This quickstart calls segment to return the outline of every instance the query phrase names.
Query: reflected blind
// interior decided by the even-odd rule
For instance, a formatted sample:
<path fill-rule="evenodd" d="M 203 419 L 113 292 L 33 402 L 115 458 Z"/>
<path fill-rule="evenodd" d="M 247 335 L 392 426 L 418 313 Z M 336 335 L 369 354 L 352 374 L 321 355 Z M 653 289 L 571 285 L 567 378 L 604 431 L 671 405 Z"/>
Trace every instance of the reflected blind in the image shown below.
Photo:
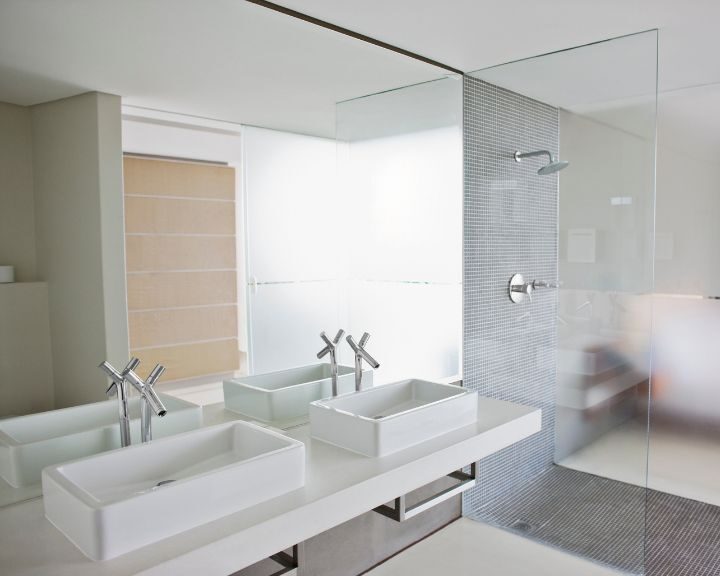
<path fill-rule="evenodd" d="M 148 371 L 158 362 L 167 368 L 164 382 L 230 372 L 239 369 L 235 200 L 235 169 L 227 166 L 131 156 L 126 154 L 124 161 L 125 224 L 129 333 L 131 354 L 139 358 Z"/>

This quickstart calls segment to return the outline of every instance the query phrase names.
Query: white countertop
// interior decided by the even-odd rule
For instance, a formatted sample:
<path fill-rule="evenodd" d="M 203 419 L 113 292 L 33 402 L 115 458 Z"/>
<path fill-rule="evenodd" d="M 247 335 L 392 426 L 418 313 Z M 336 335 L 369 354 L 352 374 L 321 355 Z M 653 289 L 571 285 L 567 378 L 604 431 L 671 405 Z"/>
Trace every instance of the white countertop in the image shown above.
<path fill-rule="evenodd" d="M 45 519 L 42 499 L 27 501 L 0 509 L 0 572 L 5 576 L 130 576 L 177 576 L 185 574 L 201 574 L 205 576 L 225 576 L 353 518 L 535 433 L 541 429 L 541 410 L 516 404 L 479 397 L 478 422 L 384 458 L 369 458 L 311 439 L 308 424 L 284 433 L 306 443 L 306 484 L 303 488 L 105 562 L 94 562 L 88 559 Z M 217 404 L 204 407 L 205 424 L 210 425 L 239 418 Z"/>

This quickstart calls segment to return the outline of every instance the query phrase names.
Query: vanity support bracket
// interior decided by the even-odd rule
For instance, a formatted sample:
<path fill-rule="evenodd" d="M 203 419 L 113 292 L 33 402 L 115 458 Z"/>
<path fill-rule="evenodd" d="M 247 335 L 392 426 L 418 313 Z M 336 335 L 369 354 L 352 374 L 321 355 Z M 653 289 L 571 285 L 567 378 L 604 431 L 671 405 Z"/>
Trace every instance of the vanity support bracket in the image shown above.
<path fill-rule="evenodd" d="M 431 497 L 427 498 L 410 507 L 406 507 L 406 495 L 399 496 L 395 499 L 393 507 L 384 504 L 374 509 L 374 511 L 389 518 L 398 522 L 402 522 L 411 518 L 447 500 L 452 497 L 461 493 L 475 486 L 477 481 L 477 472 L 476 463 L 470 464 L 470 474 L 461 469 L 448 474 L 447 477 L 459 480 L 459 483 L 439 492 Z"/>
<path fill-rule="evenodd" d="M 270 559 L 279 564 L 280 564 L 281 568 L 278 572 L 273 572 L 270 576 L 281 576 L 299 568 L 301 556 L 301 549 L 302 544 L 298 545 L 297 544 L 292 547 L 292 554 L 282 551 L 271 556 Z"/>

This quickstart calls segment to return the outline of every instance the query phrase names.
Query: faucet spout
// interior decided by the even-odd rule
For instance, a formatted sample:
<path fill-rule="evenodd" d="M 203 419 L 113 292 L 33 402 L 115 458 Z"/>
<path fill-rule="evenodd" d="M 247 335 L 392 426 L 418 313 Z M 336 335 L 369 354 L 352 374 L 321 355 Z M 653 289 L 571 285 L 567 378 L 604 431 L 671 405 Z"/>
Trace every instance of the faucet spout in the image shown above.
<path fill-rule="evenodd" d="M 132 358 L 121 373 L 105 360 L 98 367 L 112 380 L 110 385 L 105 392 L 109 396 L 117 395 L 118 401 L 118 412 L 121 446 L 125 447 L 131 444 L 128 403 L 128 391 L 126 378 L 128 374 L 134 370 L 140 363 L 137 358 Z"/>
<path fill-rule="evenodd" d="M 132 357 L 122 372 L 119 372 L 105 360 L 98 367 L 110 378 L 111 383 L 105 392 L 110 396 L 117 395 L 118 401 L 119 420 L 121 447 L 131 446 L 130 422 L 128 404 L 129 397 L 128 382 L 141 394 L 140 410 L 141 414 L 141 439 L 143 443 L 152 439 L 151 416 L 151 410 L 160 417 L 164 416 L 168 411 L 152 387 L 163 373 L 166 368 L 157 364 L 146 380 L 142 380 L 134 371 L 140 363 L 139 359 Z"/>
<path fill-rule="evenodd" d="M 151 410 L 157 415 L 161 417 L 166 416 L 167 410 L 153 388 L 154 384 L 160 377 L 166 368 L 158 364 L 152 371 L 146 380 L 142 380 L 133 370 L 128 371 L 126 378 L 141 395 L 141 442 L 145 443 L 152 440 L 152 417 Z"/>
<path fill-rule="evenodd" d="M 165 415 L 167 411 L 164 405 L 153 389 L 133 371 L 131 371 L 127 374 L 126 379 L 138 392 L 147 403 L 155 414 L 161 417 Z"/>
<path fill-rule="evenodd" d="M 362 363 L 364 359 L 372 368 L 377 369 L 380 365 L 364 348 L 370 337 L 369 333 L 365 332 L 357 344 L 351 335 L 347 336 L 346 340 L 355 354 L 355 387 L 356 391 L 360 391 L 362 388 Z"/>
<path fill-rule="evenodd" d="M 334 397 L 338 395 L 338 377 L 337 354 L 337 347 L 344 333 L 344 329 L 339 329 L 333 341 L 328 337 L 324 331 L 320 333 L 320 336 L 326 345 L 316 356 L 319 360 L 328 354 L 330 358 L 332 390 L 332 396 Z"/>

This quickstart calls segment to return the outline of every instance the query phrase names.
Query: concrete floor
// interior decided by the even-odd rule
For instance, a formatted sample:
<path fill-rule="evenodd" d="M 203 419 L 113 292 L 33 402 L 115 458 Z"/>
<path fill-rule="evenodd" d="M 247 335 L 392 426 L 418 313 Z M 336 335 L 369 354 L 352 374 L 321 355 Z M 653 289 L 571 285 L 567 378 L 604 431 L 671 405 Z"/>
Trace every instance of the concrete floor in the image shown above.
<path fill-rule="evenodd" d="M 435 576 L 442 574 L 457 576 L 526 576 L 530 574 L 536 576 L 616 576 L 620 573 L 502 530 L 466 518 L 462 518 L 394 557 L 366 574 L 370 576 Z"/>

